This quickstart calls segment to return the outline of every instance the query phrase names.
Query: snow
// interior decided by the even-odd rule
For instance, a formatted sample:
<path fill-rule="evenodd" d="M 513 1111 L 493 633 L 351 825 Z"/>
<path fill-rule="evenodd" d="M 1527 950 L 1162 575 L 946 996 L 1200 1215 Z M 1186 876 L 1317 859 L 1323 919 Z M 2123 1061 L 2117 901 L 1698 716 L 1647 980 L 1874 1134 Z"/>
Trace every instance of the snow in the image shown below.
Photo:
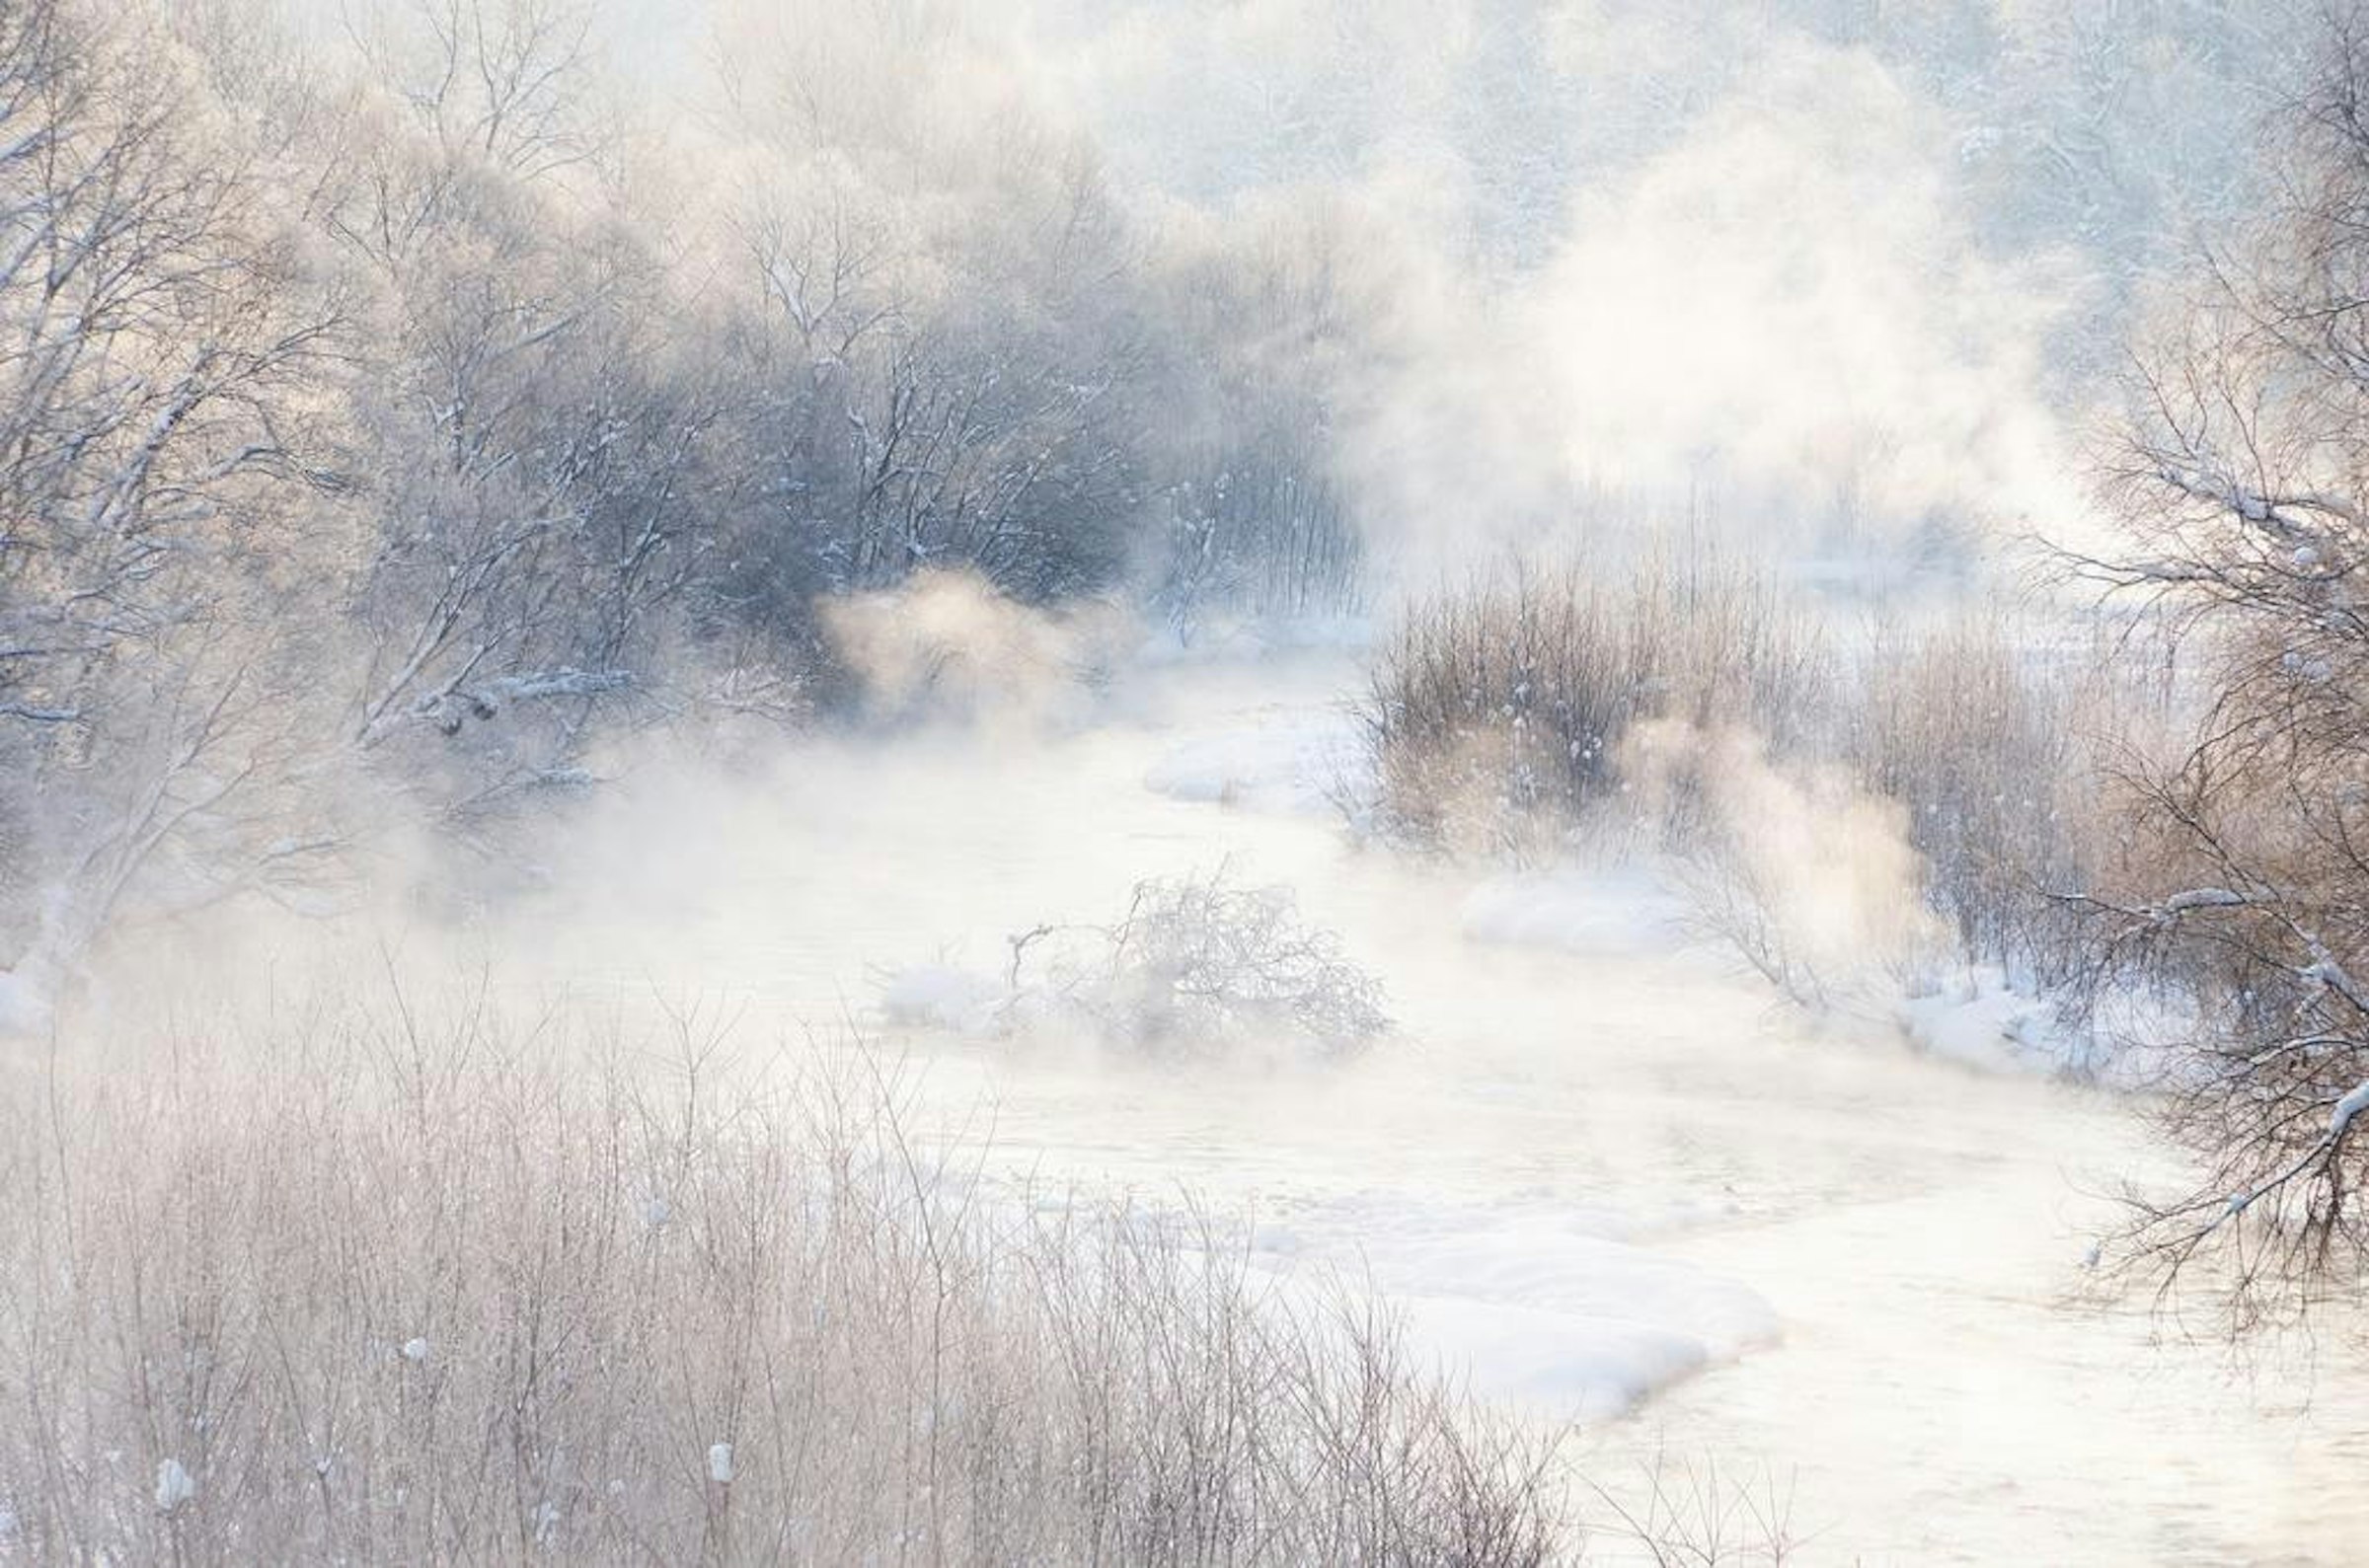
<path fill-rule="evenodd" d="M 401 1354 L 404 1359 L 415 1364 L 424 1362 L 430 1351 L 429 1342 L 423 1337 L 415 1337 L 406 1341 L 401 1348 Z"/>
<path fill-rule="evenodd" d="M 729 1485 L 734 1477 L 734 1458 L 732 1445 L 726 1442 L 719 1442 L 710 1446 L 707 1455 L 707 1466 L 710 1479 L 719 1485 Z"/>
<path fill-rule="evenodd" d="M 1187 637 L 1170 627 L 1149 635 L 1133 653 L 1136 660 L 1145 666 L 1236 664 L 1281 654 L 1327 651 L 1360 652 L 1376 640 L 1376 625 L 1370 617 L 1354 615 L 1216 620 L 1196 627 Z"/>
<path fill-rule="evenodd" d="M 1362 798 L 1365 765 L 1353 720 L 1344 714 L 1272 718 L 1250 728 L 1202 736 L 1178 745 L 1145 773 L 1145 787 L 1174 799 L 1289 815 L 1334 815 L 1344 802 Z"/>
<path fill-rule="evenodd" d="M 1254 1239 L 1253 1261 L 1287 1275 L 1313 1265 L 1361 1279 L 1403 1312 L 1414 1346 L 1466 1378 L 1475 1393 L 1527 1406 L 1554 1420 L 1597 1421 L 1624 1413 L 1676 1381 L 1780 1338 L 1778 1316 L 1763 1297 L 1741 1282 L 1626 1238 L 1643 1229 L 1615 1214 L 1542 1203 L 1444 1203 L 1391 1190 L 1351 1194 L 1301 1210 L 1292 1225 L 1262 1227 Z"/>
<path fill-rule="evenodd" d="M 162 1512 L 170 1514 L 195 1496 L 195 1486 L 192 1477 L 177 1457 L 165 1457 L 157 1465 L 154 1492 L 155 1505 Z"/>
<path fill-rule="evenodd" d="M 0 1040 L 14 1035 L 31 1036 L 42 1033 L 48 1026 L 50 1011 L 46 998 L 31 977 L 12 971 L 0 970 Z"/>
<path fill-rule="evenodd" d="M 1659 1328 L 1641 1320 L 1578 1321 L 1554 1311 L 1455 1298 L 1419 1296 L 1397 1297 L 1416 1341 L 1468 1376 L 1472 1389 L 1486 1397 L 1522 1403 L 1559 1417 L 1588 1423 L 1624 1415 L 1659 1390 L 1704 1369 L 1712 1359 L 1704 1342 L 1690 1334 Z"/>
<path fill-rule="evenodd" d="M 2251 901 L 2243 895 L 2225 888 L 2208 887 L 2184 891 L 2171 896 L 2164 901 L 2162 908 L 2166 914 L 2178 914 L 2197 909 L 2242 907 Z"/>
<path fill-rule="evenodd" d="M 1923 994 L 1904 997 L 1899 1006 L 1899 1018 L 1912 1043 L 1928 1053 L 1964 1066 L 1990 1072 L 2053 1074 L 2071 1069 L 2082 1055 L 2078 1045 L 2058 1025 L 2051 1008 L 2013 989 L 1998 970 L 1984 967 L 1957 979 L 1956 983 Z"/>
<path fill-rule="evenodd" d="M 1983 1073 L 2104 1080 L 2118 1084 L 2144 1082 L 2157 1063 L 2144 1042 L 2172 1034 L 2176 1025 L 2138 998 L 2110 997 L 2100 1007 L 2114 1022 L 2116 1039 L 2130 1034 L 2142 1043 L 2126 1060 L 2108 1061 L 2094 1034 L 2064 1025 L 2051 1006 L 2013 986 L 1998 967 L 1982 964 L 1901 990 L 1880 974 L 1863 1005 L 1879 1017 L 1889 1015 L 1916 1050 Z M 1696 906 L 1645 867 L 1634 864 L 1600 869 L 1571 868 L 1495 876 L 1476 885 L 1461 905 L 1458 924 L 1467 941 L 1601 959 L 1676 960 L 1705 951 Z M 2238 895 L 2203 890 L 2181 896 L 2194 908 L 2238 899 Z"/>
<path fill-rule="evenodd" d="M 633 684 L 630 671 L 587 671 L 564 668 L 535 674 L 506 676 L 486 683 L 481 693 L 471 694 L 483 701 L 529 701 L 599 696 L 619 691 Z"/>
<path fill-rule="evenodd" d="M 2323 958 L 2299 971 L 2299 978 L 2348 997 L 2354 993 L 2351 979 L 2345 970 L 2331 958 Z"/>
<path fill-rule="evenodd" d="M 1995 965 L 1961 970 L 1899 999 L 1896 1019 L 1912 1043 L 1927 1054 L 1985 1073 L 2067 1078 L 2116 1090 L 2143 1090 L 2160 1085 L 2181 1063 L 2180 1044 L 2196 1026 L 2191 1004 L 2178 999 L 2115 987 L 2094 999 L 2087 1026 L 2066 1021 L 2053 1006 L 2011 983 Z"/>
<path fill-rule="evenodd" d="M 2353 1087 L 2339 1099 L 2331 1110 L 2330 1132 L 2330 1138 L 2334 1139 L 2343 1137 L 2354 1119 L 2369 1109 L 2369 1080 L 2365 1080 Z"/>
<path fill-rule="evenodd" d="M 879 1006 L 882 1020 L 894 1027 L 942 1029 L 975 1038 L 992 1032 L 998 1011 L 1011 996 L 1007 987 L 991 977 L 948 964 L 934 963 L 914 966 L 891 972 L 881 989 Z"/>
<path fill-rule="evenodd" d="M 2281 666 L 2288 673 L 2300 679 L 2317 684 L 2325 684 L 2331 680 L 2334 671 L 2328 659 L 2309 656 L 2298 650 L 2290 649 L 2281 655 Z"/>

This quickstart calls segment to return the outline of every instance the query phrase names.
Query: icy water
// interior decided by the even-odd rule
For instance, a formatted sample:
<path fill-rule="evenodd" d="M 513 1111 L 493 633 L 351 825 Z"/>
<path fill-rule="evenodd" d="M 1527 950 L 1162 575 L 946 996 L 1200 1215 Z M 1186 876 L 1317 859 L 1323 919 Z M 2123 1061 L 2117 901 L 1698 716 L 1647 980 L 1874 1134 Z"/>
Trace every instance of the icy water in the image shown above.
<path fill-rule="evenodd" d="M 939 1137 L 978 1142 L 1001 1176 L 1248 1212 L 1261 1269 L 1342 1271 L 1403 1307 L 1420 1343 L 1491 1397 L 1544 1421 L 1576 1420 L 1591 1473 L 1632 1507 L 1657 1455 L 1667 1476 L 1709 1468 L 1785 1497 L 1801 1563 L 2355 1564 L 2369 1562 L 2369 1373 L 2326 1348 L 2304 1406 L 2289 1371 L 2239 1379 L 2213 1345 L 2158 1344 L 2144 1315 L 2071 1306 L 2102 1188 L 2149 1157 L 2124 1106 L 2034 1080 L 1979 1076 L 1878 1035 L 1817 1032 L 1614 883 L 1554 924 L 1554 947 L 1482 942 L 1467 933 L 1477 874 L 1355 846 L 1322 808 L 1322 778 L 1347 665 L 1312 659 L 1153 676 L 1113 698 L 1105 720 L 1045 741 L 972 736 L 805 753 L 759 783 L 669 801 L 675 836 L 585 868 L 607 911 L 563 959 L 575 980 L 692 975 L 759 1019 L 867 1020 L 888 970 L 931 961 L 1000 972 L 1008 935 L 1041 923 L 1112 920 L 1138 878 L 1224 867 L 1241 883 L 1284 883 L 1388 985 L 1400 1035 L 1363 1062 L 1318 1071 L 1261 1065 L 1165 1072 L 928 1033 L 877 1035 Z"/>

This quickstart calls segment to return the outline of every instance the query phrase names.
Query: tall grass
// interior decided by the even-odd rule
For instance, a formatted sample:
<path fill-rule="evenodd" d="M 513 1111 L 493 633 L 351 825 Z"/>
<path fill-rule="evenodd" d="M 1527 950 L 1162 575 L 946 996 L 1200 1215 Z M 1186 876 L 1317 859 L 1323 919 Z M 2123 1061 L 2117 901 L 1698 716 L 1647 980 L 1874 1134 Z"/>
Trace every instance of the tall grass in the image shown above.
<path fill-rule="evenodd" d="M 2122 768 L 2172 733 L 2171 692 L 2122 650 L 2102 642 L 2057 645 L 1994 617 L 1958 619 L 1918 634 L 1879 635 L 1863 660 L 1861 678 L 1837 698 L 1838 746 L 1871 790 L 1907 807 L 1910 842 L 1923 861 L 1928 902 L 1949 929 L 1962 958 L 1996 963 L 2034 988 L 2056 988 L 2076 979 L 2086 942 L 2066 897 L 2123 877 L 2133 853 Z"/>
<path fill-rule="evenodd" d="M 1113 1207 L 1023 1201 L 910 1140 L 884 1087 L 837 1073 L 757 1074 L 689 1024 L 658 1053 L 548 1019 L 521 1030 L 473 1006 L 436 1020 L 319 1011 L 254 1038 L 159 1040 L 136 1072 L 59 1060 L 0 1081 L 0 1561 L 129 1564 L 478 1562 L 1539 1565 L 1562 1560 L 1550 1451 L 1489 1422 L 1415 1366 L 1388 1319 L 1349 1304 L 1262 1290 L 1221 1225 Z"/>
<path fill-rule="evenodd" d="M 1815 625 L 1764 576 L 1715 554 L 1661 559 L 1600 578 L 1571 567 L 1552 574 L 1521 567 L 1434 597 L 1405 615 L 1380 652 L 1364 711 L 1384 811 L 1399 830 L 1435 845 L 1511 847 L 1572 825 L 1618 786 L 1621 744 L 1639 722 L 1665 717 L 1702 725 L 1748 724 L 1781 751 L 1802 738 L 1833 659 Z"/>
<path fill-rule="evenodd" d="M 1905 876 L 1857 877 L 1876 899 L 1858 920 L 1910 934 L 1883 962 L 1921 967 L 1932 957 L 1999 967 L 2029 988 L 2062 987 L 2080 976 L 2086 942 L 2070 896 L 2129 876 L 2125 770 L 2175 730 L 2170 684 L 2119 645 L 2083 646 L 2001 618 L 1963 619 L 1861 637 L 1830 631 L 1806 599 L 1743 560 L 1700 554 L 1597 575 L 1525 569 L 1484 579 L 1411 607 L 1378 657 L 1364 712 L 1385 824 L 1419 844 L 1525 859 L 1566 853 L 1579 836 L 1665 852 L 1710 924 L 1784 989 L 1814 1004 L 1829 993 L 1788 909 L 1833 908 L 1875 848 L 1906 864 Z"/>

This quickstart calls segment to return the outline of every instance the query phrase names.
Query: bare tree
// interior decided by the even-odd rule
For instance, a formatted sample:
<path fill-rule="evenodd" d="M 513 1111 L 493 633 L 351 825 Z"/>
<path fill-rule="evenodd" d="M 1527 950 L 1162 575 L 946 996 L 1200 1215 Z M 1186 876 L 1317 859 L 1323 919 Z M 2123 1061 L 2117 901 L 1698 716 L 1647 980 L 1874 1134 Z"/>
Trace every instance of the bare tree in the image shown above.
<path fill-rule="evenodd" d="M 848 111 L 793 93 L 786 125 L 778 106 L 743 107 L 743 131 L 773 172 L 742 194 L 730 221 L 732 261 L 742 272 L 748 430 L 739 445 L 766 479 L 741 522 L 735 594 L 756 613 L 796 619 L 813 593 L 879 588 L 925 568 L 971 567 L 1007 593 L 1037 600 L 1109 585 L 1129 565 L 1126 530 L 1143 503 L 1144 436 L 1135 395 L 1146 360 L 1125 274 L 1131 240 L 1094 170 L 1049 151 L 1050 173 L 1028 166 L 933 171 L 930 178 L 991 180 L 996 199 L 902 191 L 871 158 L 902 171 L 915 150 L 875 146 L 871 127 L 836 123 Z"/>
<path fill-rule="evenodd" d="M 372 536 L 350 591 L 363 645 L 350 721 L 351 742 L 438 810 L 468 813 L 537 784 L 573 784 L 599 717 L 625 700 L 650 696 L 676 610 L 699 579 L 716 521 L 704 463 L 723 398 L 696 302 L 680 297 L 653 237 L 661 229 L 590 162 L 599 115 L 581 8 L 422 0 L 364 38 L 392 89 L 357 88 L 344 130 L 352 169 L 321 201 L 321 216 L 371 305 L 369 343 L 346 393 L 352 465 L 363 479 Z"/>
<path fill-rule="evenodd" d="M 2209 287 L 2178 336 L 2137 372 L 2135 418 L 2110 468 L 2136 546 L 2118 559 L 2074 558 L 2079 573 L 2149 601 L 2205 673 L 2207 693 L 2196 741 L 2172 765 L 2129 770 L 2145 841 L 2132 885 L 2077 899 L 2095 918 L 2097 978 L 2111 985 L 2167 983 L 2194 1008 L 2185 1053 L 2170 1080 L 2166 1128 L 2202 1165 L 2198 1185 L 2174 1198 L 2142 1197 L 2133 1253 L 2168 1285 L 2207 1262 L 2246 1325 L 2302 1312 L 2331 1293 L 2358 1297 L 2369 1260 L 2369 19 L 2349 8 L 2332 14 L 2319 70 L 2276 122 L 2292 145 L 2278 209 L 2257 234 L 2211 257 Z"/>
<path fill-rule="evenodd" d="M 126 21 L 110 25 L 62 0 L 41 0 L 0 14 L 0 783 L 21 811 L 38 815 L 7 874 L 43 890 L 39 925 L 12 944 L 52 962 L 83 944 L 160 853 L 212 824 L 255 779 L 266 740 L 291 723 L 291 635 L 275 611 L 289 582 L 304 577 L 315 542 L 293 529 L 286 499 L 320 478 L 307 466 L 298 386 L 327 354 L 336 312 L 302 283 L 281 232 L 265 214 L 233 134 L 216 134 L 165 41 Z"/>
<path fill-rule="evenodd" d="M 525 181 L 540 181 L 597 159 L 612 146 L 611 130 L 599 114 L 600 99 L 586 88 L 597 58 L 592 42 L 594 8 L 577 0 L 389 0 L 348 17 L 348 32 L 446 155 L 482 161 Z"/>

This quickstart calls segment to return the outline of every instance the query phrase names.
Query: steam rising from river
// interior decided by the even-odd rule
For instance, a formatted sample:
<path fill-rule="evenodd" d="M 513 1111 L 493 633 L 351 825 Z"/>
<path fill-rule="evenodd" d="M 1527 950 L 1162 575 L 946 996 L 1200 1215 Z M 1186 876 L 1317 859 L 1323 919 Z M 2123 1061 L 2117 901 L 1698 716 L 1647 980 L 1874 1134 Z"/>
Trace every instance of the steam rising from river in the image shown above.
<path fill-rule="evenodd" d="M 2063 1325 L 2039 1308 L 2080 1247 L 2063 1218 L 2065 1165 L 2125 1158 L 2114 1121 L 2047 1085 L 1967 1080 L 1885 1041 L 1813 1039 L 1719 954 L 1667 937 L 1668 889 L 1604 881 L 1574 896 L 1621 938 L 1552 955 L 1466 941 L 1477 874 L 1361 847 L 1334 820 L 1166 799 L 1141 787 L 1181 741 L 1273 725 L 1222 801 L 1255 794 L 1261 757 L 1355 747 L 1339 705 L 1359 679 L 1351 658 L 1160 664 L 1119 612 L 1025 607 L 954 572 L 835 605 L 825 629 L 882 725 L 727 748 L 677 728 L 617 745 L 594 769 L 606 788 L 539 826 L 498 886 L 453 886 L 443 853 L 385 847 L 374 893 L 328 922 L 272 910 L 119 936 L 66 1013 L 71 1028 L 142 1034 L 209 991 L 244 1008 L 337 971 L 395 982 L 476 966 L 504 995 L 715 1005 L 755 1041 L 839 1051 L 854 1032 L 907 1061 L 950 1141 L 995 1121 L 994 1145 L 1082 1180 L 1205 1186 L 1266 1212 L 1261 1260 L 1371 1271 L 1490 1392 L 1593 1416 L 1796 1331 L 1807 1351 L 1742 1363 L 1748 1426 L 1796 1465 L 1840 1554 L 1869 1549 L 2058 1550 L 2076 1530 L 2091 1562 L 2151 1560 L 2150 1509 L 2215 1508 L 2185 1528 L 2267 1550 L 2363 1523 L 2283 1468 L 2358 1476 L 2358 1435 L 2293 1453 L 2290 1429 L 2228 1413 L 2217 1383 L 2135 1391 L 2100 1370 L 2135 1344 L 2125 1325 Z M 2017 148 L 2093 104 L 2050 74 L 2078 53 L 2056 7 L 1925 7 L 1887 33 L 1849 22 L 1867 7 L 1288 0 L 1184 7 L 1062 0 L 1015 5 L 722 6 L 712 54 L 684 48 L 669 87 L 686 188 L 711 197 L 758 162 L 696 107 L 734 93 L 773 95 L 780 126 L 864 124 L 870 141 L 800 162 L 794 177 L 856 212 L 955 230 L 992 218 L 1001 185 L 1104 166 L 1164 268 L 1206 249 L 1259 251 L 1326 303 L 1309 340 L 1272 345 L 1276 364 L 1320 387 L 1333 469 L 1389 578 L 1415 588 L 1501 553 L 1606 552 L 1679 524 L 1850 575 L 2017 530 L 2083 526 L 2073 448 L 2104 383 L 2085 370 L 2161 234 L 2157 213 L 2110 232 L 2052 214 Z M 1140 880 L 1216 872 L 1286 886 L 1388 985 L 1405 1032 L 1370 1070 L 1244 1082 L 1092 1059 L 1032 1076 L 989 1051 L 888 1031 L 876 1006 L 884 974 L 922 962 L 993 977 L 1032 929 L 1111 921 Z M 1897 807 L 1770 761 L 1751 736 L 1657 726 L 1637 737 L 1641 788 L 1694 772 L 1820 966 L 1913 957 L 1928 933 Z M 2104 124 L 2129 157 L 2180 130 L 2156 194 L 2222 196 L 2238 131 L 2201 96 Z M 2046 1370 L 1990 1398 L 1919 1313 L 1956 1333 L 2047 1335 Z M 1894 1188 L 1931 1235 L 1969 1235 L 1963 1258 L 1867 1261 L 1873 1234 L 1848 1217 Z M 1721 1441 L 1718 1375 L 1676 1395 L 1686 1441 Z M 1929 1389 L 1849 1381 L 1862 1366 L 1943 1383 L 1972 1414 L 1916 1415 Z M 2021 1471 L 2019 1440 L 2058 1422 L 2059 1469 Z M 1939 1497 L 1926 1467 L 1951 1461 L 1972 1477 Z M 667 6 L 618 25 L 687 30 Z M 926 284 L 926 245 L 893 262 Z M 1843 1280 L 1873 1272 L 1861 1316 Z M 2025 91 L 2036 120 L 1998 122 Z"/>

